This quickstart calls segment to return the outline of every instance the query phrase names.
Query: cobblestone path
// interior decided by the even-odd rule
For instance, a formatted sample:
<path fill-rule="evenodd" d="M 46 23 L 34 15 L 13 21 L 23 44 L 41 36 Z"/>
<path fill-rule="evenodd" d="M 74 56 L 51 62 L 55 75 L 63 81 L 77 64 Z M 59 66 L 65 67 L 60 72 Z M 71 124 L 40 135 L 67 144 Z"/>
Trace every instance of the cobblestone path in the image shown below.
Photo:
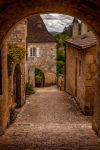
<path fill-rule="evenodd" d="M 94 132 L 91 127 L 91 117 L 84 116 L 81 112 L 76 109 L 75 105 L 70 97 L 63 92 L 56 90 L 58 89 L 52 88 L 54 89 L 45 88 L 40 90 L 37 90 L 36 94 L 29 97 L 27 99 L 26 105 L 22 108 L 14 124 L 11 125 L 7 130 L 5 134 L 1 137 L 0 138 L 0 150 L 100 150 L 100 138 L 98 138 Z"/>

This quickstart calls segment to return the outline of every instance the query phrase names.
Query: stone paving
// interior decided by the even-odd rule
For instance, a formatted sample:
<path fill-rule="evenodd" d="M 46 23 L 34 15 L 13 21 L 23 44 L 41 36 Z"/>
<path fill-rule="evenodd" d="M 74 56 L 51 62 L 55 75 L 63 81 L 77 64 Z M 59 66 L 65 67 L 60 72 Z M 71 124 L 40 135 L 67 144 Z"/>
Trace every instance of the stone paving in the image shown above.
<path fill-rule="evenodd" d="M 100 150 L 100 140 L 92 129 L 91 125 L 92 119 L 91 117 L 84 116 L 75 106 L 75 105 L 72 99 L 66 93 L 59 91 L 55 88 L 46 88 L 39 90 L 37 88 L 37 90 L 36 94 L 31 96 L 27 97 L 27 101 L 26 104 L 21 110 L 14 124 L 11 125 L 7 130 L 5 134 L 1 137 L 0 138 L 0 150 Z"/>

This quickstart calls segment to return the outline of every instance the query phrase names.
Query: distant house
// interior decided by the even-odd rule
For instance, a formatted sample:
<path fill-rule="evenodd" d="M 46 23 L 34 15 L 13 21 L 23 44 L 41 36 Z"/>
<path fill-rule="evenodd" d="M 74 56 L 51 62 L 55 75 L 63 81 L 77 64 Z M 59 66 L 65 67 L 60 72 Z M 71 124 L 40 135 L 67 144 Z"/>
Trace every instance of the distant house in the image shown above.
<path fill-rule="evenodd" d="M 93 111 L 93 107 L 95 87 L 95 83 L 96 67 L 96 48 L 97 42 L 96 38 L 92 32 L 93 31 L 87 32 L 87 28 L 84 23 L 83 25 L 82 23 L 82 34 L 80 35 L 78 35 L 78 20 L 77 22 L 74 18 L 73 25 L 73 35 L 71 39 L 66 41 L 65 43 L 66 45 L 66 91 L 73 95 L 76 99 L 82 110 L 85 114 L 92 115 Z"/>
<path fill-rule="evenodd" d="M 53 84 L 55 84 L 56 80 L 56 43 L 54 39 L 51 35 L 47 30 L 45 25 L 41 17 L 39 16 L 33 16 L 29 18 L 28 17 L 27 24 L 27 73 L 28 71 L 27 77 L 27 81 L 31 83 L 34 86 L 36 86 L 36 82 L 37 82 L 35 78 L 35 69 L 37 69 L 41 71 L 42 75 L 42 79 L 40 87 L 41 86 L 47 86 Z"/>

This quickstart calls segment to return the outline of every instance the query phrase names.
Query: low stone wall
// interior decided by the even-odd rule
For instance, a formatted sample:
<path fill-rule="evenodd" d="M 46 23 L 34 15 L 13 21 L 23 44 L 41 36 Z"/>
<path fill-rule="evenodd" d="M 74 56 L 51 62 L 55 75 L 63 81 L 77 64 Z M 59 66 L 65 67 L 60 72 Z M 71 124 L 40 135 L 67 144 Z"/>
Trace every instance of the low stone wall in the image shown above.
<path fill-rule="evenodd" d="M 64 75 L 59 75 L 57 78 L 57 87 L 62 91 L 64 91 Z"/>

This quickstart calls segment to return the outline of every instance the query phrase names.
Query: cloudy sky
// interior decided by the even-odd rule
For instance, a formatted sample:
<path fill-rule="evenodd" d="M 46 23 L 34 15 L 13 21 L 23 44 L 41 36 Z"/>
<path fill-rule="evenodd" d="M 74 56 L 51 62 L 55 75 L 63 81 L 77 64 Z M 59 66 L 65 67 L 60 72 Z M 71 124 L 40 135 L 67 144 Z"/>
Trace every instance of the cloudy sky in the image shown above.
<path fill-rule="evenodd" d="M 53 32 L 54 31 L 58 32 L 62 32 L 65 26 L 67 26 L 71 24 L 73 19 L 73 17 L 67 15 L 59 14 L 54 14 L 50 13 L 52 14 L 47 14 L 41 15 L 42 18 L 49 32 Z"/>

